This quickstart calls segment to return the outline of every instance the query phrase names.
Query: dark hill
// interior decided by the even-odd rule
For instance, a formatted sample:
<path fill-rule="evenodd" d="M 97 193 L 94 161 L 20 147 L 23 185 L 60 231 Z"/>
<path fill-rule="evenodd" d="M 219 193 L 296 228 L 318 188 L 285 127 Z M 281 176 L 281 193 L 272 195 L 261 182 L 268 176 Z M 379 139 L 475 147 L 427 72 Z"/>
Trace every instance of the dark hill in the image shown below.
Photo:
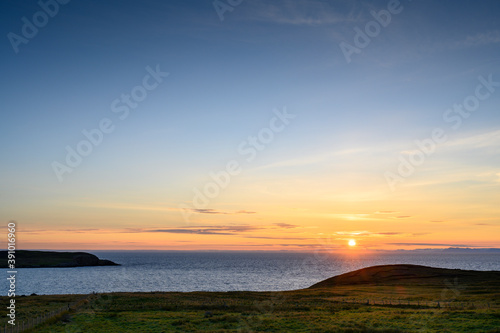
<path fill-rule="evenodd" d="M 491 284 L 500 285 L 500 271 L 478 271 L 455 269 L 436 268 L 424 266 L 403 264 L 397 265 L 385 265 L 369 267 L 336 276 L 330 278 L 315 284 L 308 288 L 328 288 L 345 285 L 373 284 L 382 285 L 403 285 L 407 284 L 416 285 L 442 285 L 445 280 L 451 280 L 458 278 L 462 283 L 473 284 Z"/>
<path fill-rule="evenodd" d="M 92 254 L 84 252 L 66 252 L 44 251 L 18 250 L 14 253 L 15 267 L 18 268 L 30 268 L 53 267 L 69 267 L 92 266 L 102 266 L 119 265 L 109 260 L 102 260 Z M 6 251 L 0 251 L 0 268 L 7 268 L 8 264 L 7 260 L 8 252 Z"/>

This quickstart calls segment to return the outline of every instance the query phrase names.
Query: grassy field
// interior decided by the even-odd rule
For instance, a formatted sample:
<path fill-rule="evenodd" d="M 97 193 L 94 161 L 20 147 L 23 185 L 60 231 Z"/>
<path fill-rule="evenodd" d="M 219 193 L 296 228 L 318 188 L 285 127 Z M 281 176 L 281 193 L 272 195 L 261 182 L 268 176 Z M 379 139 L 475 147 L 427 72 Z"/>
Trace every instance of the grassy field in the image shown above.
<path fill-rule="evenodd" d="M 83 300 L 81 295 L 62 295 L 17 297 L 18 320 L 34 317 L 73 302 L 78 302 L 75 310 L 63 313 L 52 321 L 36 328 L 35 332 L 500 332 L 500 281 L 468 280 L 466 285 L 459 280 L 435 280 L 422 283 L 403 283 L 342 285 L 325 288 L 318 288 L 281 292 L 202 292 L 180 293 L 173 292 L 141 293 L 115 293 L 92 295 Z M 4 296 L 1 302 L 7 302 Z"/>

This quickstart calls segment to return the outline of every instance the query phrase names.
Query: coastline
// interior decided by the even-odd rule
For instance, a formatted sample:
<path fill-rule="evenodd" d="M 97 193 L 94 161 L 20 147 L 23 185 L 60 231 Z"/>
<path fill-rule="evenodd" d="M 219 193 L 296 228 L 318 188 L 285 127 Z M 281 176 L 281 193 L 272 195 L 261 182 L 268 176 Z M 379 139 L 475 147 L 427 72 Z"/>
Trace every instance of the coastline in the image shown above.
<path fill-rule="evenodd" d="M 47 319 L 36 326 L 36 332 L 64 332 L 69 330 L 86 331 L 131 332 L 138 329 L 144 330 L 176 332 L 195 331 L 199 332 L 270 331 L 281 332 L 285 327 L 289 331 L 303 330 L 328 332 L 411 332 L 423 329 L 428 332 L 465 332 L 477 330 L 492 332 L 500 325 L 500 287 L 499 272 L 463 271 L 466 275 L 448 275 L 449 270 L 436 269 L 445 275 L 433 280 L 421 275 L 421 281 L 408 283 L 407 278 L 382 280 L 368 280 L 361 284 L 357 280 L 350 284 L 335 285 L 278 292 L 254 292 L 246 291 L 224 292 L 136 292 L 94 293 L 86 295 L 45 295 L 22 296 L 24 311 L 19 313 L 19 322 L 29 321 L 26 313 L 36 316 L 45 315 Z M 379 277 L 381 272 L 399 272 L 404 265 L 382 265 L 347 273 L 356 275 L 371 272 L 365 276 Z M 421 273 L 434 268 L 419 266 Z M 341 275 L 332 278 L 346 278 Z M 456 321 L 457 316 L 464 319 Z M 462 280 L 467 275 L 468 281 Z"/>
<path fill-rule="evenodd" d="M 74 267 L 99 266 L 118 266 L 120 265 L 108 259 L 101 259 L 94 255 L 86 252 L 68 252 L 46 251 L 22 250 L 17 250 L 15 254 L 16 264 L 16 268 L 51 268 Z M 7 259 L 8 251 L 0 251 L 0 258 L 3 258 L 0 262 L 0 268 L 8 268 Z"/>

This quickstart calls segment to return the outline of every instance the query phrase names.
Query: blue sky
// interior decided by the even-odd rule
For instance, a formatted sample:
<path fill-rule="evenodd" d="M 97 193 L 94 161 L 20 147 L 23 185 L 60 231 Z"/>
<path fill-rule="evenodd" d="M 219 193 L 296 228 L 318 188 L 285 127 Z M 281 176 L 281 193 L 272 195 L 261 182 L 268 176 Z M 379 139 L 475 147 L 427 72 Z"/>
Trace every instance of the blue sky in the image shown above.
<path fill-rule="evenodd" d="M 58 5 L 58 12 L 26 43 L 13 47 L 7 34 L 22 36 L 23 16 L 33 23 L 33 15 L 42 10 L 37 1 L 8 1 L 1 3 L 0 26 L 3 32 L 1 89 L 2 98 L 0 199 L 2 220 L 17 220 L 26 232 L 26 247 L 50 248 L 49 240 L 35 233 L 67 231 L 70 239 L 77 229 L 93 228 L 119 234 L 123 228 L 175 228 L 189 223 L 202 226 L 223 225 L 269 225 L 294 221 L 304 240 L 321 234 L 401 228 L 393 224 L 380 225 L 375 218 L 348 226 L 342 220 L 346 214 L 365 214 L 386 210 L 416 217 L 413 223 L 402 228 L 423 230 L 429 235 L 411 242 L 443 243 L 447 228 L 455 227 L 468 245 L 489 246 L 499 245 L 485 235 L 498 234 L 500 169 L 499 91 L 492 92 L 456 131 L 443 118 L 444 111 L 474 94 L 480 77 L 500 82 L 500 46 L 499 3 L 495 1 L 401 1 L 390 22 L 348 64 L 339 45 L 342 41 L 354 45 L 355 30 L 374 20 L 371 11 L 387 10 L 390 1 L 243 1 L 220 18 L 211 1 L 74 1 Z M 228 160 L 239 160 L 243 171 L 203 209 L 257 212 L 251 217 L 192 215 L 193 221 L 184 221 L 178 204 L 193 205 L 193 188 L 201 188 L 210 180 L 209 173 L 224 169 Z M 392 192 L 383 175 L 387 172 L 396 172 L 400 157 L 416 149 L 413 141 L 428 138 L 435 127 L 444 128 L 449 139 Z M 53 161 L 64 162 L 67 145 L 74 148 L 84 138 L 81 131 L 96 128 L 104 117 L 110 119 L 115 127 L 72 173 L 64 175 L 61 183 L 52 168 Z M 236 147 L 268 125 L 276 108 L 297 116 L 249 163 L 238 152 Z M 123 121 L 112 111 L 111 102 L 142 84 L 148 67 L 170 73 Z M 79 232 L 86 235 L 75 243 L 78 248 L 95 247 L 96 234 Z M 199 238 L 187 248 L 214 248 L 210 240 Z M 428 224 L 428 220 L 450 220 L 446 227 Z M 488 225 L 480 231 L 470 232 L 479 223 Z M 237 238 L 219 242 L 237 246 Z M 269 243 L 247 243 L 269 249 Z M 128 247 L 125 238 L 114 247 Z M 289 244 L 288 236 L 279 232 L 282 241 Z M 430 211 L 418 217 L 422 206 Z M 315 236 L 306 228 L 315 228 Z"/>

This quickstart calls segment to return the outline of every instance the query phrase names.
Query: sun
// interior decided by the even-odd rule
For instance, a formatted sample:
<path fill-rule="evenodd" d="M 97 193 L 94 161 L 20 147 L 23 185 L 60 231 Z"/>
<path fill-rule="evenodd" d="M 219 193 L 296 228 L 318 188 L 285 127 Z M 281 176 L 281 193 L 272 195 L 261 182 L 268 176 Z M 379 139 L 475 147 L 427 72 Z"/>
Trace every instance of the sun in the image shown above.
<path fill-rule="evenodd" d="M 353 239 L 352 239 L 348 241 L 348 245 L 352 247 L 356 245 L 356 241 Z"/>

